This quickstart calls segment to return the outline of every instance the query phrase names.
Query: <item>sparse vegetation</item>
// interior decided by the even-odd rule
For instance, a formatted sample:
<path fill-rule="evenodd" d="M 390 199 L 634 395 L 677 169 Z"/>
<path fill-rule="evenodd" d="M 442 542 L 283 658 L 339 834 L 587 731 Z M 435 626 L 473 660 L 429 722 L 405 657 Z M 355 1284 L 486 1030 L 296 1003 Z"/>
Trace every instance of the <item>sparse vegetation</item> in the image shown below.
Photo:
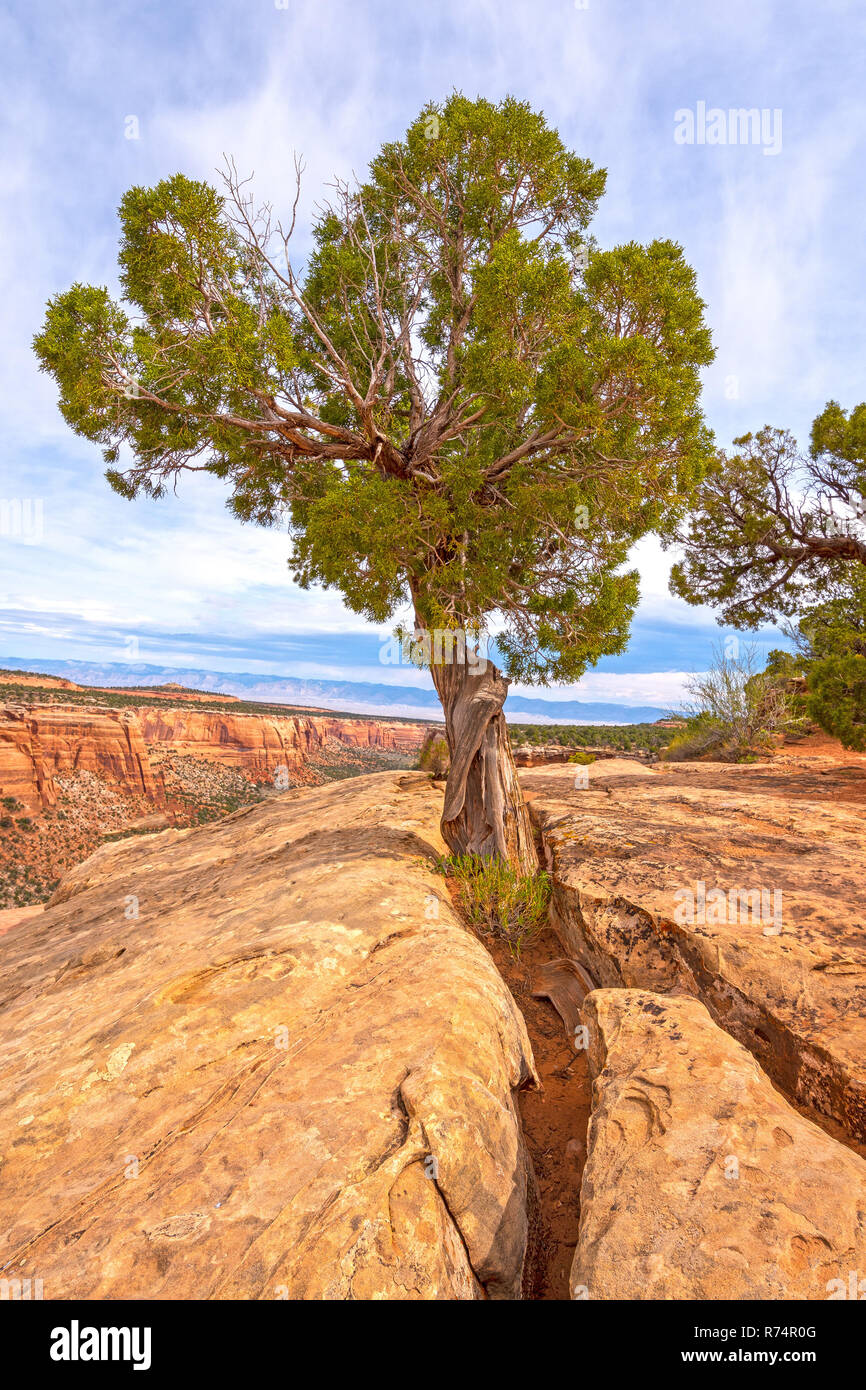
<path fill-rule="evenodd" d="M 791 698 L 785 682 L 770 671 L 759 671 L 755 647 L 748 646 L 737 654 L 727 655 L 723 648 L 717 648 L 709 670 L 690 679 L 686 684 L 692 700 L 684 706 L 686 726 L 660 755 L 668 762 L 706 758 L 722 761 L 754 761 L 759 754 L 768 754 L 776 747 L 777 736 L 792 717 Z"/>
<path fill-rule="evenodd" d="M 510 732 L 515 745 L 572 747 L 606 749 L 625 751 L 640 749 L 656 752 L 663 748 L 671 741 L 672 728 L 649 723 L 640 723 L 632 725 L 566 725 L 510 724 Z"/>
<path fill-rule="evenodd" d="M 446 775 L 450 764 L 450 756 L 447 741 L 444 735 L 431 730 L 426 737 L 418 756 L 417 770 L 429 772 L 434 778 L 440 778 Z"/>
<path fill-rule="evenodd" d="M 543 930 L 547 922 L 551 891 L 549 876 L 543 871 L 530 875 L 519 874 L 507 861 L 471 855 L 452 855 L 440 859 L 437 869 L 457 884 L 460 906 L 469 923 L 481 933 L 495 935 L 507 943 L 513 956 L 519 957 L 523 948 Z"/>

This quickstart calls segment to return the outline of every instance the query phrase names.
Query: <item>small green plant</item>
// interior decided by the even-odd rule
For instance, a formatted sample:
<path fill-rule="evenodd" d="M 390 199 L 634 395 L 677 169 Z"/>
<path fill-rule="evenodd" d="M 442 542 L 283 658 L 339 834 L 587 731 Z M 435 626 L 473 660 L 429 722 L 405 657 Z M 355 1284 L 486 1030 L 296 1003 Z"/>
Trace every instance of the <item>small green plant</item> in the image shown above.
<path fill-rule="evenodd" d="M 427 735 L 419 753 L 417 765 L 418 770 L 428 772 L 435 778 L 441 778 L 447 774 L 450 764 L 450 754 L 446 738 L 440 733 L 432 732 Z"/>
<path fill-rule="evenodd" d="M 437 865 L 438 871 L 455 881 L 458 886 L 460 905 L 469 923 L 483 934 L 495 935 L 507 943 L 512 956 L 519 957 L 524 946 L 537 937 L 546 925 L 551 894 L 550 879 L 543 870 L 533 875 L 521 875 L 505 860 L 484 858 L 472 855 L 451 855 L 441 859 Z"/>
<path fill-rule="evenodd" d="M 570 755 L 568 759 L 569 763 L 581 765 L 587 765 L 592 764 L 596 760 L 595 755 L 578 750 Z"/>

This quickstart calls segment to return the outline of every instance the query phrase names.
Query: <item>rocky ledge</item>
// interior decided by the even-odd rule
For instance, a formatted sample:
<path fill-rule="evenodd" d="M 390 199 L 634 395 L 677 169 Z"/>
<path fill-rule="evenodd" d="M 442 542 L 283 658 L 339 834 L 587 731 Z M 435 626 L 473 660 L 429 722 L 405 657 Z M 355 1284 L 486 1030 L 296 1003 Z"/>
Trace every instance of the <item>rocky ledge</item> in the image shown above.
<path fill-rule="evenodd" d="M 817 1300 L 849 1297 L 852 1273 L 856 1287 L 866 1264 L 866 1162 L 794 1111 L 780 1096 L 745 1049 L 715 1025 L 699 1000 L 628 989 L 591 992 L 584 1004 L 593 1087 L 593 1109 L 581 1192 L 582 1218 L 571 1278 L 572 1297 L 603 1299 L 733 1299 Z"/>
<path fill-rule="evenodd" d="M 46 1298 L 478 1299 L 519 1297 L 527 1248 L 531 1178 L 513 1093 L 535 1073 L 523 1019 L 484 947 L 459 924 L 430 861 L 443 847 L 438 835 L 439 795 L 422 774 L 379 774 L 271 800 L 209 827 L 105 846 L 66 877 L 48 909 L 19 916 L 0 937 L 0 1035 L 5 1103 L 0 1120 L 0 1271 L 42 1279 Z"/>
<path fill-rule="evenodd" d="M 688 993 L 701 1000 L 718 1023 L 749 1049 L 773 1081 L 806 1113 L 855 1146 L 866 1142 L 866 888 L 863 869 L 866 762 L 851 756 L 850 766 L 805 757 L 756 765 L 681 764 L 648 769 L 624 760 L 577 769 L 556 766 L 523 773 L 533 816 L 542 834 L 553 878 L 555 922 L 568 954 L 581 963 L 599 985 Z"/>
<path fill-rule="evenodd" d="M 43 1280 L 45 1298 L 515 1299 L 534 1288 L 548 1192 L 574 1193 L 547 1173 L 540 1211 L 516 1098 L 537 1077 L 524 1019 L 486 949 L 457 919 L 434 861 L 442 794 L 423 773 L 383 773 L 273 798 L 206 827 L 105 845 L 64 879 L 49 905 L 0 919 L 0 1080 L 9 1099 L 0 1114 L 0 1275 Z M 866 1267 L 866 1162 L 859 1156 L 864 1098 L 863 772 L 801 760 L 796 766 L 643 768 L 631 761 L 523 773 L 554 880 L 555 921 L 560 937 L 533 987 L 566 1017 L 576 1050 L 549 1089 L 522 1106 L 532 1144 L 532 1112 L 553 1104 L 562 1109 L 562 1164 L 583 1165 L 573 1298 L 859 1299 Z M 587 1059 L 593 1087 L 589 1134 L 580 1131 Z M 758 916 L 740 914 L 740 892 L 757 891 Z"/>

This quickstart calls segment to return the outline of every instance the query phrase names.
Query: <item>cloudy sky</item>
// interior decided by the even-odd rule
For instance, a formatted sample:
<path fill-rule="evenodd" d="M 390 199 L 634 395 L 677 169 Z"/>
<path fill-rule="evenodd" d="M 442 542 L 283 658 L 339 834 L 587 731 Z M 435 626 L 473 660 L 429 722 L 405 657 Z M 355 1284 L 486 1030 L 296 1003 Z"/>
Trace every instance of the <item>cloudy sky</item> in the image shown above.
<path fill-rule="evenodd" d="M 291 198 L 293 150 L 306 159 L 303 223 L 330 178 L 360 173 L 382 142 L 400 135 L 421 104 L 455 89 L 496 99 L 510 92 L 542 109 L 570 146 L 608 169 L 608 190 L 593 230 L 602 245 L 667 236 L 680 241 L 697 272 L 718 352 L 705 377 L 705 410 L 721 444 L 764 423 L 788 426 L 805 439 L 812 418 L 830 397 L 850 406 L 863 397 L 864 169 L 866 7 L 858 0 L 541 0 L 441 0 L 434 4 L 317 0 L 8 0 L 0 24 L 2 139 L 0 143 L 0 500 L 23 503 L 21 533 L 0 535 L 0 658 L 127 660 L 209 669 L 409 684 L 426 676 L 379 662 L 384 634 L 360 623 L 331 593 L 299 593 L 288 579 L 285 536 L 241 526 L 227 515 L 216 480 L 188 480 L 177 499 L 129 504 L 107 490 L 99 450 L 72 436 L 58 414 L 52 383 L 37 372 L 30 348 L 47 297 L 77 279 L 116 287 L 116 208 L 126 188 L 182 171 L 206 179 L 228 151 L 278 210 Z M 684 673 L 703 669 L 720 631 L 709 612 L 689 608 L 667 594 L 667 557 L 648 542 L 638 549 L 644 594 L 629 651 L 553 695 L 668 705 L 680 695 Z M 678 143 L 683 111 L 700 105 L 767 110 L 767 139 L 755 144 Z"/>

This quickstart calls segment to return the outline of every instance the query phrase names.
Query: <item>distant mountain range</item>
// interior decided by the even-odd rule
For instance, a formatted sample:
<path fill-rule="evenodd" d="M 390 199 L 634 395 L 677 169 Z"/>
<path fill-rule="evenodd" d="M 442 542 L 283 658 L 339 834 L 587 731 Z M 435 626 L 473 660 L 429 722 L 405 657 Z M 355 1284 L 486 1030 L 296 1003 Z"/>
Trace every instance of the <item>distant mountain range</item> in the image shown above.
<path fill-rule="evenodd" d="M 133 663 L 94 662 L 0 657 L 0 666 L 19 671 L 36 670 L 86 686 L 117 687 L 156 686 L 171 683 L 207 692 L 232 694 L 249 701 L 314 706 L 347 713 L 438 719 L 442 713 L 435 691 L 422 688 L 362 682 L 309 680 L 249 673 L 225 673 Z M 504 711 L 511 722 L 628 724 L 655 721 L 670 712 L 660 707 L 532 698 L 517 695 L 508 697 Z"/>

